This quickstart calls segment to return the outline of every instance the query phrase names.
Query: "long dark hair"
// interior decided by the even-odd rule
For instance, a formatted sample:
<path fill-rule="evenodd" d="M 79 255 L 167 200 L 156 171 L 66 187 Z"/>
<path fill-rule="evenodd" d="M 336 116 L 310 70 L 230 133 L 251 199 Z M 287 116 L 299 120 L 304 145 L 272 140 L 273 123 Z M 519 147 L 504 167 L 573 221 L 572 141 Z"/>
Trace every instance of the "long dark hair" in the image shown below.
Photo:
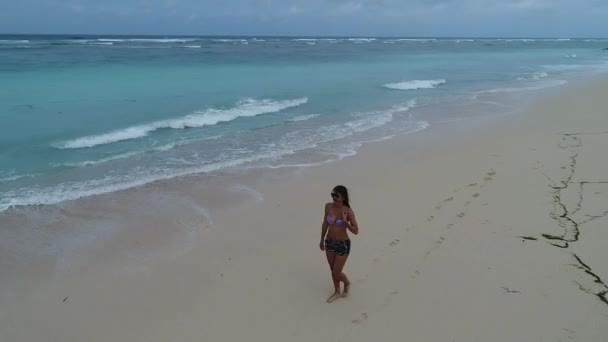
<path fill-rule="evenodd" d="M 337 185 L 339 186 L 334 187 L 333 191 L 339 193 L 343 200 L 343 205 L 344 205 L 349 208 L 352 208 L 350 207 L 348 191 L 346 187 L 342 185 Z"/>

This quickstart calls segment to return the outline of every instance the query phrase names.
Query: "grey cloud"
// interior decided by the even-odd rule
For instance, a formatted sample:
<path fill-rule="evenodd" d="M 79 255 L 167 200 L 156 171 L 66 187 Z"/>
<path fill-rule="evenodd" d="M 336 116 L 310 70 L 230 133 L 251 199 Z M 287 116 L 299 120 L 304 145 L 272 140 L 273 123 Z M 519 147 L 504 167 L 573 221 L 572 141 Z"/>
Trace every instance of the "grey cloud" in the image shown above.
<path fill-rule="evenodd" d="M 363 35 L 493 35 L 521 35 L 532 36 L 565 35 L 608 36 L 603 16 L 608 15 L 608 1 L 602 0 L 350 0 L 103 0 L 22 0 L 0 5 L 0 32 L 98 32 L 168 34 L 175 33 L 208 34 L 268 34 Z"/>

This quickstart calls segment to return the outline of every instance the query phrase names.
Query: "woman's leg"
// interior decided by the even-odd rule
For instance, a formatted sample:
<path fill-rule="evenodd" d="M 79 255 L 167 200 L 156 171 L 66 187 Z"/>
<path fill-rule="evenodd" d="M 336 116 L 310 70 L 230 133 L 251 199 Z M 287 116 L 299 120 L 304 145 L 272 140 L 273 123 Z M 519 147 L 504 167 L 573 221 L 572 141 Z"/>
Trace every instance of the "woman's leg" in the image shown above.
<path fill-rule="evenodd" d="M 335 263 L 337 257 L 333 252 L 327 251 L 326 250 L 326 254 L 329 266 L 332 273 L 332 278 L 334 286 L 334 292 L 327 300 L 327 302 L 331 302 L 338 298 L 340 295 L 340 278 L 336 278 L 333 271 Z"/>
<path fill-rule="evenodd" d="M 349 290 L 350 282 L 346 275 L 342 272 L 345 264 L 349 254 L 345 254 L 347 255 L 335 256 L 334 265 L 332 271 L 332 278 L 337 279 L 338 281 L 338 289 L 337 293 L 339 294 L 339 283 L 340 281 L 344 283 L 344 290 L 343 297 L 347 297 Z M 334 282 L 335 284 L 335 279 Z"/>

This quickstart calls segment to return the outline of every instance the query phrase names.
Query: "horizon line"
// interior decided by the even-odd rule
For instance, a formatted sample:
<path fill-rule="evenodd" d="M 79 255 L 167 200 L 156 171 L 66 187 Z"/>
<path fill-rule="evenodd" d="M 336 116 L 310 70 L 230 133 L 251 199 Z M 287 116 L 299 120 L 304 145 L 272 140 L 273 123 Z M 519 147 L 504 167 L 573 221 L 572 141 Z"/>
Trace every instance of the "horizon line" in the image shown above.
<path fill-rule="evenodd" d="M 139 36 L 140 37 L 166 37 L 170 38 L 191 37 L 246 37 L 255 38 L 259 37 L 274 38 L 287 38 L 298 37 L 321 38 L 394 38 L 417 39 L 459 39 L 463 38 L 474 39 L 608 39 L 608 37 L 567 37 L 519 36 L 445 36 L 441 35 L 433 36 L 408 36 L 386 35 L 296 35 L 292 34 L 280 35 L 269 35 L 261 34 L 257 35 L 247 34 L 229 34 L 225 35 L 217 34 L 132 34 L 122 33 L 118 34 L 100 33 L 88 33 L 84 34 L 78 33 L 0 33 L 0 36 L 104 36 L 127 37 Z"/>

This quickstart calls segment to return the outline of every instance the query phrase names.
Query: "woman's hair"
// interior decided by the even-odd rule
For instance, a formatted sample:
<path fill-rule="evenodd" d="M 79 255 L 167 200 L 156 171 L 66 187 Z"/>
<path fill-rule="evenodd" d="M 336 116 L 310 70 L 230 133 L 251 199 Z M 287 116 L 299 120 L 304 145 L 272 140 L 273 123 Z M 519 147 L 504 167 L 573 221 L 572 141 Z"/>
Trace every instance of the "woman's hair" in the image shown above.
<path fill-rule="evenodd" d="M 334 187 L 333 191 L 339 193 L 343 200 L 343 203 L 346 207 L 351 208 L 350 206 L 349 199 L 348 191 L 346 187 L 342 185 L 337 185 L 339 186 Z"/>

